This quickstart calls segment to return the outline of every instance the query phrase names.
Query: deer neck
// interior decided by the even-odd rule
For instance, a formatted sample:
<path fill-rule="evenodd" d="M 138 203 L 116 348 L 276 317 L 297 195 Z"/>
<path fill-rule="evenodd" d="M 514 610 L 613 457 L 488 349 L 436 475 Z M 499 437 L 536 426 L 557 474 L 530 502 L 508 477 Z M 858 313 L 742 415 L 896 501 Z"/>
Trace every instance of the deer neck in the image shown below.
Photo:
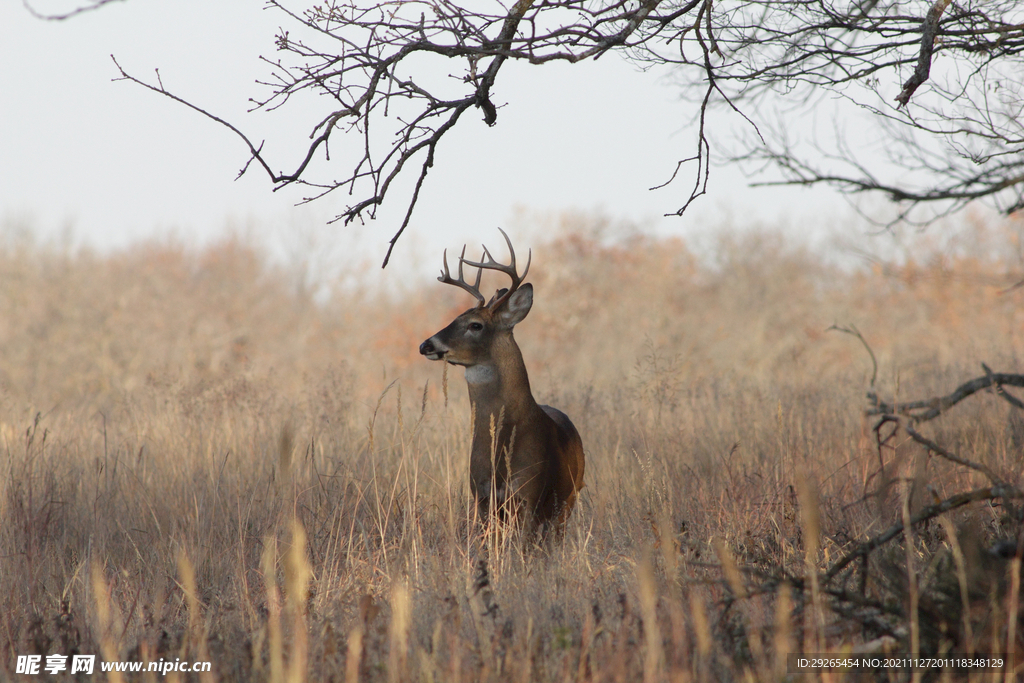
<path fill-rule="evenodd" d="M 532 395 L 526 368 L 519 348 L 512 336 L 496 340 L 491 357 L 487 362 L 468 367 L 465 372 L 477 430 L 489 431 L 491 416 L 496 423 L 500 417 L 505 424 L 516 424 L 530 416 L 538 407 Z"/>

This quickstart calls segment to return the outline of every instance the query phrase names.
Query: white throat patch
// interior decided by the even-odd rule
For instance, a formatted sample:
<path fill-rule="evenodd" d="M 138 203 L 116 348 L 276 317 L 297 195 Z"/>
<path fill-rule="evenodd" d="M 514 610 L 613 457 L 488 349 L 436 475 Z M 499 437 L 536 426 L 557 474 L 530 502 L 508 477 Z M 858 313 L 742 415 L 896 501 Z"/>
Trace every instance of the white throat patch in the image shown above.
<path fill-rule="evenodd" d="M 496 371 L 492 366 L 480 364 L 472 366 L 466 368 L 465 376 L 468 384 L 474 385 L 477 384 L 486 384 L 495 381 L 496 377 Z"/>

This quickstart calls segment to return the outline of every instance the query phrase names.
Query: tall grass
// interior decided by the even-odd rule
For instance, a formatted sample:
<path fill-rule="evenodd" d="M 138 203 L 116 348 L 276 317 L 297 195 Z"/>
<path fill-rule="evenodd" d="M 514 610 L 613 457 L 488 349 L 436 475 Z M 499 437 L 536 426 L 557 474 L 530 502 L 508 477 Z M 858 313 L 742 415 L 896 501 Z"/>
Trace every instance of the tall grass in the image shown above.
<path fill-rule="evenodd" d="M 469 303 L 431 279 L 394 294 L 341 291 L 319 302 L 247 244 L 231 239 L 201 251 L 150 243 L 111 256 L 61 252 L 24 242 L 0 248 L 0 648 L 0 678 L 13 678 L 17 655 L 82 653 L 139 661 L 212 660 L 210 680 L 529 681 L 784 680 L 787 654 L 868 647 L 862 621 L 830 613 L 796 584 L 757 594 L 747 579 L 758 574 L 812 575 L 861 541 L 939 497 L 969 489 L 977 476 L 901 443 L 882 461 L 862 412 L 871 362 L 852 338 L 825 332 L 833 322 L 857 324 L 879 357 L 881 393 L 914 399 L 946 391 L 987 365 L 1021 373 L 1022 289 L 1007 290 L 1021 275 L 1020 222 L 972 228 L 998 249 L 917 249 L 858 268 L 840 268 L 773 235 L 723 238 L 710 265 L 675 239 L 601 237 L 579 218 L 533 247 L 537 306 L 517 331 L 537 397 L 572 416 L 587 449 L 587 483 L 562 543 L 541 550 L 512 545 L 484 548 L 472 525 L 468 491 L 469 409 L 461 373 L 451 369 L 445 388 L 440 367 L 418 357 L 417 345 Z M 976 504 L 925 533 L 916 530 L 875 561 L 865 596 L 950 616 L 944 625 L 913 622 L 918 646 L 1007 651 L 1022 630 L 1015 618 L 1020 575 L 1009 584 L 983 548 L 1018 531 L 1000 508 Z M 981 396 L 935 425 L 935 439 L 1021 483 L 1023 438 L 997 396 Z M 947 562 L 956 599 L 940 609 L 927 593 L 945 579 Z M 997 609 L 1002 627 L 981 624 L 969 611 Z M 908 565 L 921 575 L 907 585 Z"/>

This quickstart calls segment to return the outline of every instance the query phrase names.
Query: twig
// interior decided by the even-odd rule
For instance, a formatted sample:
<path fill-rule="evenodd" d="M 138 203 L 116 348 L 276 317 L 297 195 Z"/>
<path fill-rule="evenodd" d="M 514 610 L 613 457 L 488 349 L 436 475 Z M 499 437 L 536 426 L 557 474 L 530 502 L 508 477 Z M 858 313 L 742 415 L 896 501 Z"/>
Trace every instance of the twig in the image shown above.
<path fill-rule="evenodd" d="M 36 10 L 28 0 L 23 0 L 23 5 L 28 12 L 35 18 L 49 21 L 62 21 L 73 17 L 83 13 L 95 10 L 111 2 L 120 1 L 124 0 L 95 0 L 90 4 L 81 6 L 65 13 L 49 14 L 42 13 Z"/>
<path fill-rule="evenodd" d="M 878 365 L 876 357 L 868 343 L 856 326 L 852 324 L 847 327 L 842 327 L 835 323 L 825 330 L 828 331 L 837 331 L 854 336 L 861 342 L 869 354 L 873 366 L 873 370 L 869 386 L 873 390 L 876 382 L 878 370 Z"/>
<path fill-rule="evenodd" d="M 914 429 L 915 420 L 909 419 L 904 426 L 907 433 L 916 441 L 927 448 L 930 451 L 950 461 L 964 466 L 984 474 L 995 486 L 1008 485 L 1005 481 L 989 468 L 982 464 L 974 462 L 958 456 L 922 435 Z"/>

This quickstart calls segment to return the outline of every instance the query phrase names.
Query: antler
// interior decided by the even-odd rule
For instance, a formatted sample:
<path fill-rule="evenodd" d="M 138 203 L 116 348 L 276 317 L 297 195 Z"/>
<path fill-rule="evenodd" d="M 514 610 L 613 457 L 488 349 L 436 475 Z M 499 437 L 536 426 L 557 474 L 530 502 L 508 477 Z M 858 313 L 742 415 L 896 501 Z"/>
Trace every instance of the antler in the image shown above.
<path fill-rule="evenodd" d="M 463 264 L 467 263 L 464 258 L 466 248 L 465 244 L 459 258 L 458 277 L 458 281 L 451 278 L 447 261 L 447 250 L 444 251 L 444 269 L 441 276 L 437 277 L 440 282 L 457 286 L 468 292 L 478 300 L 478 307 L 483 307 L 485 304 L 485 297 L 480 293 L 479 288 L 482 274 L 482 270 L 478 270 L 476 280 L 474 284 L 470 285 L 465 281 L 463 271 Z"/>
<path fill-rule="evenodd" d="M 527 267 L 521 276 L 517 273 L 516 258 L 515 253 L 508 235 L 502 229 L 498 228 L 505 240 L 510 253 L 510 263 L 506 265 L 495 261 L 486 246 L 483 246 L 483 255 L 487 261 L 479 262 L 468 261 L 464 258 L 466 247 L 464 246 L 459 258 L 458 277 L 457 281 L 451 277 L 447 261 L 447 251 L 444 252 L 444 270 L 438 280 L 443 283 L 457 286 L 468 292 L 478 300 L 478 307 L 485 306 L 485 297 L 480 293 L 479 288 L 483 269 L 495 270 L 504 273 L 510 277 L 512 281 L 511 287 L 506 290 L 503 295 L 492 301 L 491 306 L 495 308 L 503 304 L 520 285 L 527 275 L 532 259 L 532 249 L 529 251 Z M 472 286 L 465 281 L 463 270 L 464 265 L 475 267 L 479 270 L 475 282 Z"/>
<path fill-rule="evenodd" d="M 521 277 L 517 272 L 516 259 L 515 253 L 510 239 L 503 229 L 498 228 L 505 240 L 510 253 L 510 263 L 506 265 L 495 261 L 486 246 L 483 246 L 483 255 L 487 260 L 483 262 L 472 262 L 460 257 L 460 270 L 463 263 L 479 269 L 477 283 L 479 285 L 479 275 L 483 269 L 497 270 L 511 277 L 512 284 L 500 297 L 496 297 L 491 303 L 491 308 L 496 308 L 502 305 L 518 288 L 527 275 L 532 259 L 532 248 L 529 252 L 527 265 Z"/>

